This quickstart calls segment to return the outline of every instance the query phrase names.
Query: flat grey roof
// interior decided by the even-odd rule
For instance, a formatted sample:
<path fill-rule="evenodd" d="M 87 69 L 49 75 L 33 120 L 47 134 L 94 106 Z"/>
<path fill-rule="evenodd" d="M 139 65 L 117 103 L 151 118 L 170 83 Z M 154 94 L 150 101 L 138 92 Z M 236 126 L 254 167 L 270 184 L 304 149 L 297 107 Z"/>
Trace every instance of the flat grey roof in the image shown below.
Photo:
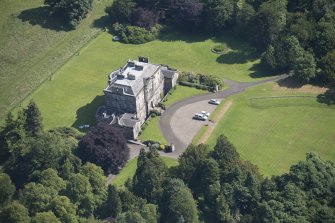
<path fill-rule="evenodd" d="M 104 90 L 112 91 L 113 87 L 119 88 L 123 89 L 125 94 L 134 95 L 135 97 L 142 88 L 143 88 L 144 84 L 144 79 L 152 76 L 160 67 L 159 65 L 149 64 L 151 63 L 145 63 L 133 60 L 129 60 L 126 65 L 122 68 L 118 70 L 111 73 L 110 76 L 111 84 Z M 143 69 L 139 69 L 140 66 Z"/>

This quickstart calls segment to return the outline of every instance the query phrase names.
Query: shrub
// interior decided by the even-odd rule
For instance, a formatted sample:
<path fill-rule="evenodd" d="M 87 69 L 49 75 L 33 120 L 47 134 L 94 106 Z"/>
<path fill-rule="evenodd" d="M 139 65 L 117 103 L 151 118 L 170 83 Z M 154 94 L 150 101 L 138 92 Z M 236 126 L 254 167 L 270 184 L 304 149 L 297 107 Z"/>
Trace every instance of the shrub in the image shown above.
<path fill-rule="evenodd" d="M 160 31 L 162 28 L 162 26 L 158 24 L 151 28 L 151 30 L 147 30 L 147 29 L 135 26 L 127 26 L 117 23 L 116 22 L 113 26 L 113 31 L 114 33 L 122 38 L 121 41 L 128 44 L 128 43 L 133 44 L 140 44 L 152 41 L 158 38 Z"/>
<path fill-rule="evenodd" d="M 226 44 L 218 44 L 214 46 L 212 50 L 213 50 L 214 53 L 219 53 L 221 54 L 226 53 L 230 50 L 229 49 Z"/>
<path fill-rule="evenodd" d="M 154 117 L 162 115 L 161 114 L 161 112 L 160 111 L 156 109 L 152 109 L 151 112 L 151 117 Z"/>

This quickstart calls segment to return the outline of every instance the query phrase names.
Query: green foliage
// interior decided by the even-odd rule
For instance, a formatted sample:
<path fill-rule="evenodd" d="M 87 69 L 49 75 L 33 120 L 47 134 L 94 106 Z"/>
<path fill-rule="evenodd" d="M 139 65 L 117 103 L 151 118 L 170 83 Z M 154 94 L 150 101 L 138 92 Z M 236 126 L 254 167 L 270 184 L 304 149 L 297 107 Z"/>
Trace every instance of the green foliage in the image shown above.
<path fill-rule="evenodd" d="M 15 187 L 12 182 L 9 176 L 5 173 L 0 173 L 0 206 L 11 200 L 11 199 L 15 192 Z"/>
<path fill-rule="evenodd" d="M 38 135 L 42 133 L 43 129 L 42 119 L 41 114 L 36 104 L 32 99 L 26 109 L 24 109 L 25 118 L 25 122 L 24 127 L 27 134 L 28 135 L 33 137 Z"/>
<path fill-rule="evenodd" d="M 57 196 L 51 201 L 50 208 L 57 217 L 64 223 L 78 223 L 78 220 L 76 214 L 77 209 L 77 205 L 72 204 L 69 198 L 65 196 Z"/>
<path fill-rule="evenodd" d="M 158 25 L 157 25 L 153 27 L 149 30 L 140 27 L 134 26 L 116 27 L 116 25 L 114 25 L 114 31 L 122 38 L 121 41 L 128 44 L 141 44 L 155 40 L 159 35 L 159 33 L 162 28 L 162 26 Z"/>
<path fill-rule="evenodd" d="M 162 213 L 164 222 L 177 222 L 182 217 L 185 223 L 194 223 L 198 222 L 198 211 L 196 205 L 196 201 L 194 200 L 191 192 L 183 182 L 182 180 L 178 179 L 169 179 L 166 183 L 164 187 L 164 193 L 163 197 L 164 203 L 164 208 Z"/>
<path fill-rule="evenodd" d="M 232 24 L 233 23 L 235 14 L 237 9 L 236 8 L 236 1 L 234 0 L 221 0 L 217 1 L 213 0 L 209 0 L 206 5 L 205 10 L 207 22 L 207 29 L 214 31 L 224 28 Z"/>
<path fill-rule="evenodd" d="M 14 202 L 10 203 L 3 208 L 0 213 L 0 222 L 13 223 L 30 223 L 30 219 L 27 208 L 26 208 L 22 205 L 16 201 L 12 201 Z"/>
<path fill-rule="evenodd" d="M 240 159 L 239 154 L 238 154 L 234 145 L 230 143 L 228 139 L 224 135 L 220 135 L 217 141 L 213 151 L 212 154 L 213 159 L 216 160 L 219 165 L 222 172 L 224 177 L 236 167 L 240 164 Z"/>
<path fill-rule="evenodd" d="M 296 60 L 294 68 L 294 77 L 298 79 L 300 81 L 304 83 L 308 83 L 309 81 L 315 77 L 316 73 L 316 63 L 314 58 L 312 54 L 307 52 L 306 52 L 301 56 L 297 57 Z"/>
<path fill-rule="evenodd" d="M 58 172 L 55 170 L 51 168 L 49 168 L 41 172 L 41 176 L 39 177 L 38 182 L 39 183 L 45 187 L 47 187 L 59 192 L 65 189 L 66 187 L 66 183 L 62 178 L 58 176 Z"/>
<path fill-rule="evenodd" d="M 330 53 L 329 53 L 325 56 L 321 58 L 321 67 L 327 80 L 331 83 L 334 84 L 335 82 L 335 51 Z"/>
<path fill-rule="evenodd" d="M 32 219 L 32 223 L 61 223 L 61 221 L 56 217 L 52 211 L 47 211 L 49 212 L 42 212 L 36 213 L 36 214 Z"/>
<path fill-rule="evenodd" d="M 50 6 L 52 15 L 53 14 L 62 15 L 66 20 L 69 25 L 74 28 L 78 25 L 79 25 L 80 21 L 84 19 L 88 13 L 92 10 L 93 6 L 93 0 L 45 0 L 44 3 L 45 4 Z"/>
<path fill-rule="evenodd" d="M 104 217 L 108 217 L 110 216 L 114 218 L 116 218 L 122 211 L 122 203 L 118 192 L 115 186 L 109 185 L 108 188 L 108 194 L 106 202 L 104 209 L 105 209 L 103 215 Z"/>
<path fill-rule="evenodd" d="M 114 3 L 109 7 L 107 7 L 105 11 L 107 12 L 114 22 L 115 21 L 122 23 L 126 23 L 129 22 L 131 11 L 135 8 L 136 4 L 133 0 L 117 0 L 112 2 Z"/>
<path fill-rule="evenodd" d="M 57 195 L 57 191 L 56 191 L 51 188 L 45 187 L 41 184 L 40 184 L 32 182 L 25 185 L 23 192 L 23 202 L 28 209 L 31 214 L 35 214 L 38 212 L 42 212 L 47 211 L 47 210 L 52 199 L 54 197 Z"/>
<path fill-rule="evenodd" d="M 117 219 L 116 219 L 118 223 L 144 223 L 146 222 L 144 218 L 139 214 L 141 213 L 128 211 L 119 215 Z"/>
<path fill-rule="evenodd" d="M 135 194 L 141 197 L 145 198 L 152 203 L 156 203 L 160 201 L 162 195 L 162 191 L 163 181 L 167 174 L 167 167 L 164 162 L 159 156 L 158 152 L 154 149 L 150 149 L 150 151 L 146 152 L 142 148 L 141 150 L 138 159 L 136 172 L 133 178 L 133 190 Z"/>

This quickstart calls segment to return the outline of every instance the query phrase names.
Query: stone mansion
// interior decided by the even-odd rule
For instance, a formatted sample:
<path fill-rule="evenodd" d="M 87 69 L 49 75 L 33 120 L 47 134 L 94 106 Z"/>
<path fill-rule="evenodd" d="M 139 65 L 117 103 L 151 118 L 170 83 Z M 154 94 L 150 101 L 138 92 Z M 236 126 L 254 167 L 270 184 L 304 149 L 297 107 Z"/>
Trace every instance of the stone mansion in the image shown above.
<path fill-rule="evenodd" d="M 149 63 L 148 58 L 140 57 L 138 61 L 134 60 L 130 60 L 121 68 L 109 74 L 109 79 L 107 87 L 104 89 L 105 101 L 105 105 L 99 108 L 96 114 L 97 119 L 122 128 L 125 130 L 125 134 L 128 139 L 136 139 L 141 129 L 141 127 L 152 111 L 162 99 L 167 92 L 176 85 L 178 74 L 175 69 L 171 69 L 165 65 L 157 65 Z"/>

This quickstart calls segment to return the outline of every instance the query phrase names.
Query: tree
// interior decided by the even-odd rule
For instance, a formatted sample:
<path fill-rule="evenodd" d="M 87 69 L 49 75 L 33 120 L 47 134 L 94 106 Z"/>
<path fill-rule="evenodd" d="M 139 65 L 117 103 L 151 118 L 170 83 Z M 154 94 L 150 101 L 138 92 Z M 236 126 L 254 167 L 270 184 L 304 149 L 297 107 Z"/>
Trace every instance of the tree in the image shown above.
<path fill-rule="evenodd" d="M 7 174 L 3 173 L 0 173 L 0 206 L 11 200 L 11 199 L 15 192 L 15 187 L 12 183 L 12 182 L 10 178 Z"/>
<path fill-rule="evenodd" d="M 219 30 L 226 27 L 232 24 L 235 18 L 236 10 L 236 1 L 234 0 L 208 0 L 205 8 L 207 24 L 208 29 L 216 31 L 217 28 Z"/>
<path fill-rule="evenodd" d="M 106 8 L 105 12 L 106 11 L 112 19 L 114 21 L 116 21 L 122 23 L 126 23 L 130 21 L 130 15 L 134 8 L 135 8 L 136 4 L 133 0 L 116 0 L 115 2 L 114 0 L 112 6 Z"/>
<path fill-rule="evenodd" d="M 51 13 L 55 15 L 61 15 L 72 28 L 76 27 L 80 22 L 81 20 L 85 18 L 88 13 L 92 10 L 93 6 L 93 0 L 44 0 L 44 4 L 49 5 Z"/>
<path fill-rule="evenodd" d="M 178 160 L 179 162 L 178 171 L 181 179 L 182 179 L 188 184 L 192 183 L 193 178 L 194 180 L 195 173 L 203 160 L 206 159 L 209 153 L 209 148 L 207 145 L 201 144 L 196 146 L 192 144 L 187 147 L 187 148 L 179 158 Z"/>
<path fill-rule="evenodd" d="M 234 145 L 230 143 L 228 139 L 224 135 L 220 135 L 214 148 L 214 150 L 212 153 L 212 157 L 218 164 L 224 176 L 225 175 L 229 173 L 240 164 L 240 159 L 239 154 L 238 154 Z"/>
<path fill-rule="evenodd" d="M 265 46 L 274 41 L 280 33 L 282 31 L 285 29 L 286 21 L 286 4 L 287 4 L 286 0 L 270 0 L 262 3 L 257 13 L 256 18 L 256 26 L 255 28 L 258 32 L 256 37 L 260 39 L 260 44 L 264 44 Z"/>
<path fill-rule="evenodd" d="M 163 187 L 163 181 L 167 174 L 167 167 L 164 162 L 159 156 L 156 150 L 152 148 L 149 152 L 145 152 L 144 149 L 141 149 L 138 159 L 136 172 L 133 178 L 133 190 L 136 195 L 146 199 L 151 203 L 155 203 L 156 204 L 160 201 L 163 190 L 162 185 Z"/>
<path fill-rule="evenodd" d="M 76 217 L 77 206 L 71 203 L 71 202 L 68 197 L 64 196 L 57 196 L 55 197 L 54 197 L 50 204 L 50 208 L 57 217 L 58 218 L 64 223 L 78 223 L 77 216 Z"/>
<path fill-rule="evenodd" d="M 304 83 L 308 83 L 311 79 L 315 77 L 316 69 L 316 65 L 315 60 L 312 54 L 307 52 L 306 51 L 303 55 L 303 56 L 297 58 L 296 61 L 294 68 L 294 77 L 298 80 Z"/>
<path fill-rule="evenodd" d="M 38 212 L 42 212 L 47 211 L 50 203 L 53 197 L 57 196 L 57 192 L 50 188 L 44 187 L 43 185 L 34 183 L 35 182 L 30 182 L 32 183 L 27 184 L 24 189 L 23 192 L 23 201 L 25 205 L 29 210 L 30 214 L 35 214 Z"/>
<path fill-rule="evenodd" d="M 106 200 L 107 196 L 107 192 L 106 181 L 107 181 L 106 177 L 105 177 L 102 169 L 94 164 L 88 162 L 84 165 L 82 167 L 80 171 L 84 176 L 88 177 L 90 184 L 92 188 L 92 192 L 94 196 L 94 201 L 97 206 L 100 206 Z"/>
<path fill-rule="evenodd" d="M 106 217 L 110 217 L 116 218 L 122 211 L 122 203 L 118 192 L 115 186 L 111 185 L 109 185 L 108 188 L 108 194 L 104 212 L 106 213 L 102 214 Z"/>
<path fill-rule="evenodd" d="M 16 201 L 10 203 L 3 208 L 0 213 L 0 222 L 13 223 L 30 223 L 30 219 L 27 208 L 26 208 L 22 205 Z"/>
<path fill-rule="evenodd" d="M 334 84 L 335 82 L 335 51 L 330 53 L 329 53 L 325 56 L 321 58 L 321 64 L 320 66 L 322 70 L 325 75 L 326 79 L 332 84 Z"/>
<path fill-rule="evenodd" d="M 142 8 L 137 8 L 133 10 L 130 17 L 131 17 L 131 21 L 132 25 L 135 25 L 146 29 L 149 30 L 158 23 L 158 14 L 152 11 Z"/>
<path fill-rule="evenodd" d="M 168 179 L 164 187 L 164 193 L 162 201 L 163 201 L 163 209 L 161 213 L 163 216 L 162 218 L 164 222 L 178 222 L 182 216 L 185 223 L 194 223 L 198 222 L 198 213 L 195 200 L 193 198 L 191 192 L 180 179 Z"/>
<path fill-rule="evenodd" d="M 316 38 L 314 42 L 313 47 L 315 53 L 319 58 L 326 55 L 328 53 L 335 51 L 335 37 L 334 39 L 335 33 L 335 25 L 331 23 L 327 22 L 321 22 L 317 25 Z"/>
<path fill-rule="evenodd" d="M 92 187 L 89 181 L 88 177 L 85 176 L 79 173 L 71 175 L 67 185 L 66 192 L 66 193 L 71 200 L 73 202 L 77 204 L 78 204 L 79 215 L 87 217 L 93 214 L 93 213 L 97 206 L 96 207 L 96 202 L 92 193 Z"/>
<path fill-rule="evenodd" d="M 119 168 L 124 166 L 128 160 L 129 156 L 129 149 L 127 146 L 127 142 L 121 130 L 114 128 L 109 125 L 101 122 L 97 124 L 97 126 L 92 128 L 82 139 L 79 143 L 78 150 L 78 156 L 85 162 L 90 162 L 94 163 L 100 166 L 107 173 L 117 173 L 119 170 Z"/>
<path fill-rule="evenodd" d="M 52 211 L 48 211 L 46 212 L 42 212 L 36 213 L 36 214 L 32 219 L 32 223 L 61 223 L 61 221 L 56 217 Z"/>
<path fill-rule="evenodd" d="M 137 212 L 128 211 L 124 213 L 123 213 L 117 217 L 116 221 L 119 223 L 146 223 L 145 219 Z"/>
<path fill-rule="evenodd" d="M 58 192 L 64 190 L 66 187 L 66 182 L 60 177 L 58 175 L 57 171 L 53 169 L 49 168 L 43 171 L 42 171 L 41 175 L 38 180 L 38 183 L 42 184 L 44 187 L 48 187 Z"/>
<path fill-rule="evenodd" d="M 174 0 L 170 1 L 170 6 L 172 10 L 172 17 L 175 24 L 180 27 L 184 29 L 193 31 L 197 28 L 199 27 L 202 22 L 203 12 L 203 3 L 197 0 L 174 1 L 173 1 Z"/>
<path fill-rule="evenodd" d="M 288 10 L 292 12 L 298 12 L 296 11 L 302 12 L 311 11 L 311 8 L 312 10 L 314 0 L 288 0 Z"/>
<path fill-rule="evenodd" d="M 24 108 L 25 119 L 26 117 L 24 127 L 26 132 L 28 136 L 32 136 L 34 137 L 40 134 L 43 130 L 42 117 L 40 112 L 36 104 L 32 99 L 29 103 L 28 107 L 25 110 Z"/>

